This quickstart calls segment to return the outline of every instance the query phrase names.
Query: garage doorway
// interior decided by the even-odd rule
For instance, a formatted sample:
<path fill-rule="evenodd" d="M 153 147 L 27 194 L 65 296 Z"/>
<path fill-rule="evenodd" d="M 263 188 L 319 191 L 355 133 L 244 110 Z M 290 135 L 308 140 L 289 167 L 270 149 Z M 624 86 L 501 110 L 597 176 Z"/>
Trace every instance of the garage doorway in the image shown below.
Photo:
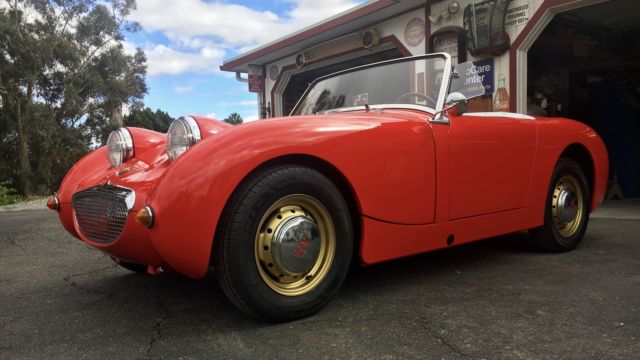
<path fill-rule="evenodd" d="M 594 128 L 602 137 L 608 148 L 610 160 L 610 179 L 619 186 L 624 197 L 640 197 L 640 0 L 613 0 L 601 4 L 588 6 L 557 14 L 540 35 L 528 51 L 527 70 L 527 112 L 540 115 L 569 117 L 583 122 Z"/>
<path fill-rule="evenodd" d="M 343 70 L 362 65 L 403 57 L 402 52 L 395 48 L 368 54 L 365 56 L 355 58 L 342 62 L 318 68 L 292 75 L 282 95 L 283 103 L 283 114 L 289 114 L 292 110 L 311 82 L 319 77 Z"/>

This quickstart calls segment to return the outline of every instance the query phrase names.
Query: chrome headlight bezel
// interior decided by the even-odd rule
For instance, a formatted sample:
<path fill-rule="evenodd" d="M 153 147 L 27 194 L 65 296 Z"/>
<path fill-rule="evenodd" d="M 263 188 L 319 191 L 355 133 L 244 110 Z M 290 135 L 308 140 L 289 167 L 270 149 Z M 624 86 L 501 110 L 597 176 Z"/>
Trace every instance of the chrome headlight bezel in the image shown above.
<path fill-rule="evenodd" d="M 133 139 L 128 129 L 124 128 L 119 128 L 119 129 L 112 131 L 109 136 L 106 144 L 107 150 L 107 158 L 112 167 L 116 167 L 130 159 L 134 156 L 134 148 Z"/>
<path fill-rule="evenodd" d="M 172 122 L 167 132 L 166 151 L 169 159 L 173 161 L 180 156 L 195 144 L 202 139 L 202 135 L 199 126 L 193 117 L 189 116 L 181 116 Z"/>

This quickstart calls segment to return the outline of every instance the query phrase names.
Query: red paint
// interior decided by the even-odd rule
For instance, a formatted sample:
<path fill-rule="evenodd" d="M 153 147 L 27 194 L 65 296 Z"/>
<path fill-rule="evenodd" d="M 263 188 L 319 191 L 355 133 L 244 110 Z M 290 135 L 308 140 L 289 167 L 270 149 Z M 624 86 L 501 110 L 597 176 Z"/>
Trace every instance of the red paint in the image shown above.
<path fill-rule="evenodd" d="M 536 124 L 533 120 L 519 119 L 481 117 L 469 115 L 456 118 L 451 124 L 449 132 L 450 180 L 450 219 L 457 219 L 520 208 L 524 206 L 531 174 L 531 165 L 534 159 L 536 146 Z M 487 166 L 491 167 L 491 171 L 487 172 Z"/>
<path fill-rule="evenodd" d="M 304 239 L 302 240 L 301 240 L 294 250 L 297 256 L 303 256 L 306 252 L 309 246 L 310 242 L 308 239 Z"/>
<path fill-rule="evenodd" d="M 383 111 L 362 111 L 311 116 L 267 119 L 233 127 L 215 121 L 196 117 L 205 138 L 172 163 L 168 161 L 165 151 L 165 135 L 130 127 L 137 155 L 116 169 L 109 167 L 103 147 L 82 158 L 68 173 L 58 191 L 61 221 L 71 234 L 116 258 L 176 271 L 194 278 L 201 278 L 208 271 L 215 231 L 226 203 L 238 185 L 249 173 L 269 160 L 291 154 L 303 155 L 323 160 L 344 176 L 353 191 L 362 226 L 362 237 L 359 251 L 362 262 L 369 264 L 445 247 L 447 236 L 455 235 L 454 245 L 541 225 L 551 174 L 560 155 L 570 144 L 581 144 L 590 153 L 594 167 L 592 211 L 600 204 L 604 196 L 608 171 L 606 149 L 597 134 L 585 124 L 569 120 L 540 118 L 532 120 L 470 116 L 452 117 L 450 125 L 430 123 L 431 115 L 419 111 L 387 109 Z M 78 234 L 70 204 L 71 197 L 75 192 L 106 182 L 136 190 L 136 201 L 130 213 L 122 236 L 112 245 L 95 244 Z M 154 209 L 155 223 L 151 230 L 134 222 L 135 212 L 148 204 Z M 295 253 L 303 253 L 305 246 L 302 242 Z M 129 169 L 116 175 L 123 166 Z"/>

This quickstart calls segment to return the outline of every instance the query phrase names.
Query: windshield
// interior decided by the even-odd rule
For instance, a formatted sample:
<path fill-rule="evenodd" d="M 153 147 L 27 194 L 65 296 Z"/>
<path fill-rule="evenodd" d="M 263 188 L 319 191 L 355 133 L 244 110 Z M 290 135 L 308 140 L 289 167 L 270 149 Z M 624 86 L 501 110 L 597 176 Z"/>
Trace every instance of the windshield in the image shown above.
<path fill-rule="evenodd" d="M 347 70 L 318 79 L 313 83 L 293 110 L 292 115 L 306 115 L 340 109 L 355 107 L 383 105 L 397 105 L 397 104 L 426 107 L 428 111 L 433 112 L 442 102 L 446 91 L 442 81 L 446 64 L 450 64 L 449 58 L 443 54 L 431 55 L 394 60 Z"/>

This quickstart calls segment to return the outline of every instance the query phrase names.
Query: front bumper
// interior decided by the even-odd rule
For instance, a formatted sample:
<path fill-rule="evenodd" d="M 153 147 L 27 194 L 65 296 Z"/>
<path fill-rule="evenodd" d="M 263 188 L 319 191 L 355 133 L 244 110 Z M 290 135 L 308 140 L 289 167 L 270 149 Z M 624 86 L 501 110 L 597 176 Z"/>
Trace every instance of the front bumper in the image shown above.
<path fill-rule="evenodd" d="M 116 168 L 106 167 L 95 167 L 69 174 L 65 179 L 59 191 L 60 201 L 59 216 L 66 229 L 74 236 L 116 259 L 148 266 L 150 273 L 156 273 L 155 269 L 171 270 L 172 268 L 161 256 L 154 245 L 150 233 L 150 229 L 136 222 L 135 217 L 137 211 L 147 205 L 148 200 L 155 186 L 167 167 L 166 160 L 150 165 L 135 159 Z"/>

